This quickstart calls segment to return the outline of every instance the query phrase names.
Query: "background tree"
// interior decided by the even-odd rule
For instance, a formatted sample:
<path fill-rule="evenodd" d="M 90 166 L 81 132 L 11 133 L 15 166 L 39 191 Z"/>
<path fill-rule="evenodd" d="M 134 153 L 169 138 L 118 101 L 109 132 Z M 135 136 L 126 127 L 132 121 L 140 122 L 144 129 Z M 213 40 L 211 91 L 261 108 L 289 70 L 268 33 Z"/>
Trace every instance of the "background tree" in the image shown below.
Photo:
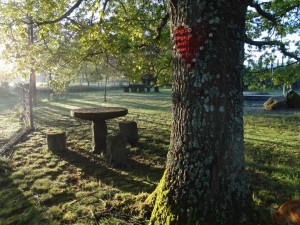
<path fill-rule="evenodd" d="M 162 1 L 115 1 L 110 2 L 106 14 L 101 27 L 103 31 L 103 35 L 101 38 L 106 54 L 114 58 L 116 69 L 120 71 L 132 82 L 140 83 L 143 75 L 151 68 L 157 77 L 162 80 L 165 80 L 162 74 L 169 76 L 171 55 L 169 46 L 169 33 L 165 26 L 168 18 L 166 11 L 166 7 Z"/>
<path fill-rule="evenodd" d="M 251 1 L 247 13 L 247 18 L 246 25 L 247 35 L 245 41 L 247 45 L 246 58 L 247 65 L 249 68 L 245 81 L 250 88 L 268 88 L 280 85 L 281 86 L 289 86 L 299 78 L 300 65 L 299 48 L 299 36 L 296 34 L 300 32 L 299 17 L 299 11 L 300 3 L 296 0 L 285 0 L 283 1 Z M 258 54 L 258 59 L 256 61 L 253 57 L 253 53 Z"/>
<path fill-rule="evenodd" d="M 40 28 L 37 21 L 46 18 L 52 18 L 65 11 L 68 6 L 67 2 L 65 1 L 61 4 L 61 8 L 50 9 L 56 6 L 55 2 L 49 1 L 47 3 L 43 2 L 29 1 L 1 1 L 1 31 L 2 35 L 1 42 L 6 47 L 5 55 L 8 60 L 13 59 L 16 70 L 18 74 L 24 77 L 30 77 L 31 83 L 31 88 L 35 94 L 35 87 L 36 83 L 35 78 L 35 72 L 39 72 L 41 68 L 39 62 L 40 57 L 44 52 L 43 44 L 39 36 L 44 34 L 47 31 Z M 52 24 L 52 30 L 54 34 L 60 24 Z M 44 66 L 44 63 L 40 64 Z"/>
<path fill-rule="evenodd" d="M 19 73 L 25 76 L 29 74 L 32 66 L 31 60 L 35 61 L 35 70 L 38 75 L 45 68 L 53 68 L 62 76 L 72 76 L 64 70 L 64 67 L 73 68 L 72 74 L 76 74 L 83 64 L 95 56 L 104 57 L 108 55 L 115 58 L 115 67 L 131 80 L 139 82 L 146 63 L 144 50 L 149 45 L 158 50 L 152 57 L 153 65 L 159 77 L 169 74 L 167 70 L 171 67 L 164 65 L 170 58 L 168 31 L 164 26 L 167 20 L 165 5 L 160 1 L 98 1 L 64 1 L 58 2 L 52 1 L 42 2 L 31 1 L 19 2 L 11 1 L 2 3 L 1 15 L 3 19 L 1 28 L 3 32 L 2 41 L 6 43 L 6 54 L 8 59 L 14 59 Z M 35 45 L 31 45 L 32 50 L 28 52 L 28 30 L 23 28 L 33 24 Z M 16 16 L 12 15 L 21 8 L 25 8 Z M 28 72 L 24 70 L 31 65 Z M 164 77 L 164 81 L 169 80 Z"/>

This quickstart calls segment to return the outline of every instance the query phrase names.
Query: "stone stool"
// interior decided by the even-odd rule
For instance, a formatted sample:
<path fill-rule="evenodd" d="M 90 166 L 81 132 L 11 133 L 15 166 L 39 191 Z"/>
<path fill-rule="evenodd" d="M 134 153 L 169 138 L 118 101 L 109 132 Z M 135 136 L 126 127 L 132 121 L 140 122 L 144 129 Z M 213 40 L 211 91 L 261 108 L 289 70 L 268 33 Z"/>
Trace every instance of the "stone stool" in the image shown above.
<path fill-rule="evenodd" d="M 131 146 L 136 146 L 138 142 L 138 134 L 137 123 L 134 121 L 121 121 L 123 122 L 119 122 L 119 129 L 120 133 Z"/>
<path fill-rule="evenodd" d="M 52 131 L 48 131 L 46 135 L 47 136 L 47 140 L 48 150 L 50 151 L 57 152 L 61 152 L 66 150 L 66 132 L 64 131 L 58 130 L 54 130 Z"/>
<path fill-rule="evenodd" d="M 126 142 L 123 136 L 119 134 L 115 134 L 107 137 L 107 144 L 105 158 L 107 162 L 117 166 L 124 165 L 126 165 L 127 158 L 126 147 Z"/>

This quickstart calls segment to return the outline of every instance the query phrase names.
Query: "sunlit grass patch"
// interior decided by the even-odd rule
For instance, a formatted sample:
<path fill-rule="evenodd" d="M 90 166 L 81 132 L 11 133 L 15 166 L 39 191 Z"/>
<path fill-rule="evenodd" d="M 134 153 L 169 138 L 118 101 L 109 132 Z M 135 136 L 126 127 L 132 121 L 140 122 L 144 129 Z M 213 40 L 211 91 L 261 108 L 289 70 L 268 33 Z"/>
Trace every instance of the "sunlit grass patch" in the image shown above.
<path fill-rule="evenodd" d="M 261 205 L 268 206 L 280 203 L 288 199 L 299 198 L 300 182 L 300 154 L 298 150 L 300 149 L 300 113 L 290 115 L 276 114 L 250 115 L 246 113 L 245 120 L 245 139 L 246 159 L 248 163 L 248 170 L 251 171 L 253 177 L 251 180 L 256 202 Z"/>
<path fill-rule="evenodd" d="M 20 122 L 22 122 L 21 115 L 21 109 L 20 109 L 17 96 L 13 96 L 5 97 L 0 96 L 0 144 L 0 148 L 9 141 L 18 130 L 22 127 Z"/>
<path fill-rule="evenodd" d="M 31 187 L 34 192 L 41 193 L 46 192 L 51 189 L 52 183 L 52 179 L 51 181 L 50 177 L 45 177 L 35 180 L 32 186 L 33 187 Z"/>

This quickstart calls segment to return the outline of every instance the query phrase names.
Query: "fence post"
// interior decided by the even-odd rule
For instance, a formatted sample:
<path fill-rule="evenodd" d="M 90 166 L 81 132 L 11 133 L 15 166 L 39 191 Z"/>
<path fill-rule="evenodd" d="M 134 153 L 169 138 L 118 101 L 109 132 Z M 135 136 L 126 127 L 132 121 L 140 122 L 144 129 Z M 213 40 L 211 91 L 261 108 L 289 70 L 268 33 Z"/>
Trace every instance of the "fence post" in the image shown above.
<path fill-rule="evenodd" d="M 30 129 L 34 129 L 34 124 L 33 111 L 33 107 L 34 95 L 36 95 L 32 92 L 34 92 L 34 88 L 30 82 L 29 86 L 28 95 L 28 106 L 29 110 L 28 108 L 29 118 L 29 127 Z"/>
<path fill-rule="evenodd" d="M 34 125 L 33 106 L 33 102 L 32 89 L 30 84 L 24 84 L 20 85 L 21 97 L 20 101 L 23 109 L 23 112 L 22 112 L 24 120 L 25 126 L 26 127 L 32 130 L 33 128 L 34 130 Z"/>

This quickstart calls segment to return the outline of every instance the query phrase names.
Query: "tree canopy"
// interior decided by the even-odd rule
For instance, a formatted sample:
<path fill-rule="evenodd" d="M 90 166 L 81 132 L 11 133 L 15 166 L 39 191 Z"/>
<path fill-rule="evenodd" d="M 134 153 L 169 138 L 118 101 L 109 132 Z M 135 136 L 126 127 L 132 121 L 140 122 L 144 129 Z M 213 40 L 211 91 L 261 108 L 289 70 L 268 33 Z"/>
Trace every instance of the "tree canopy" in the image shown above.
<path fill-rule="evenodd" d="M 28 75 L 33 63 L 37 73 L 47 70 L 54 72 L 60 76 L 67 76 L 70 81 L 77 74 L 86 61 L 93 61 L 110 59 L 110 65 L 121 72 L 132 81 L 138 82 L 143 74 L 152 74 L 158 77 L 159 83 L 170 83 L 171 53 L 169 34 L 169 29 L 167 25 L 169 16 L 166 10 L 165 1 L 159 0 L 154 1 L 142 0 L 135 1 L 127 0 L 115 1 L 103 0 L 73 1 L 69 0 L 57 1 L 40 1 L 28 0 L 22 1 L 2 0 L 0 14 L 1 44 L 4 49 L 2 57 L 14 63 L 17 74 Z M 257 76 L 263 81 L 270 79 L 275 84 L 290 84 L 299 77 L 299 40 L 296 36 L 300 29 L 299 14 L 299 0 L 287 0 L 281 1 L 273 0 L 271 1 L 250 1 L 248 7 L 245 42 L 247 46 L 246 58 L 247 66 L 250 72 L 246 78 L 248 84 L 254 84 Z M 29 30 L 31 24 L 33 29 L 33 44 L 29 44 L 30 40 Z M 285 58 L 283 66 L 280 61 Z M 261 53 L 257 60 L 260 51 Z"/>
<path fill-rule="evenodd" d="M 132 81 L 140 82 L 141 75 L 150 73 L 160 78 L 158 81 L 170 83 L 170 57 L 168 31 L 165 26 L 167 19 L 165 5 L 160 1 L 59 1 L 1 1 L 1 24 L 0 28 L 2 33 L 1 42 L 5 49 L 3 55 L 7 61 L 14 61 L 16 72 L 27 76 L 33 65 L 38 73 L 45 70 L 53 72 L 60 76 L 66 76 L 70 79 L 88 62 L 104 61 L 122 73 Z M 31 45 L 29 31 L 31 25 L 33 29 L 33 39 Z"/>
<path fill-rule="evenodd" d="M 246 79 L 246 83 L 251 86 L 264 86 L 264 81 L 268 81 L 273 85 L 289 86 L 299 78 L 300 74 L 300 69 L 299 65 L 300 59 L 300 40 L 298 35 L 300 30 L 300 19 L 299 15 L 300 5 L 299 1 L 295 0 L 285 0 L 283 1 L 277 0 L 271 1 L 251 1 L 248 8 L 246 28 L 247 34 L 245 42 L 248 46 L 248 52 L 246 52 L 247 65 L 250 70 L 247 74 Z M 253 59 L 253 51 L 258 53 L 258 56 L 256 60 Z M 260 81 L 259 83 L 254 81 L 256 80 Z"/>

